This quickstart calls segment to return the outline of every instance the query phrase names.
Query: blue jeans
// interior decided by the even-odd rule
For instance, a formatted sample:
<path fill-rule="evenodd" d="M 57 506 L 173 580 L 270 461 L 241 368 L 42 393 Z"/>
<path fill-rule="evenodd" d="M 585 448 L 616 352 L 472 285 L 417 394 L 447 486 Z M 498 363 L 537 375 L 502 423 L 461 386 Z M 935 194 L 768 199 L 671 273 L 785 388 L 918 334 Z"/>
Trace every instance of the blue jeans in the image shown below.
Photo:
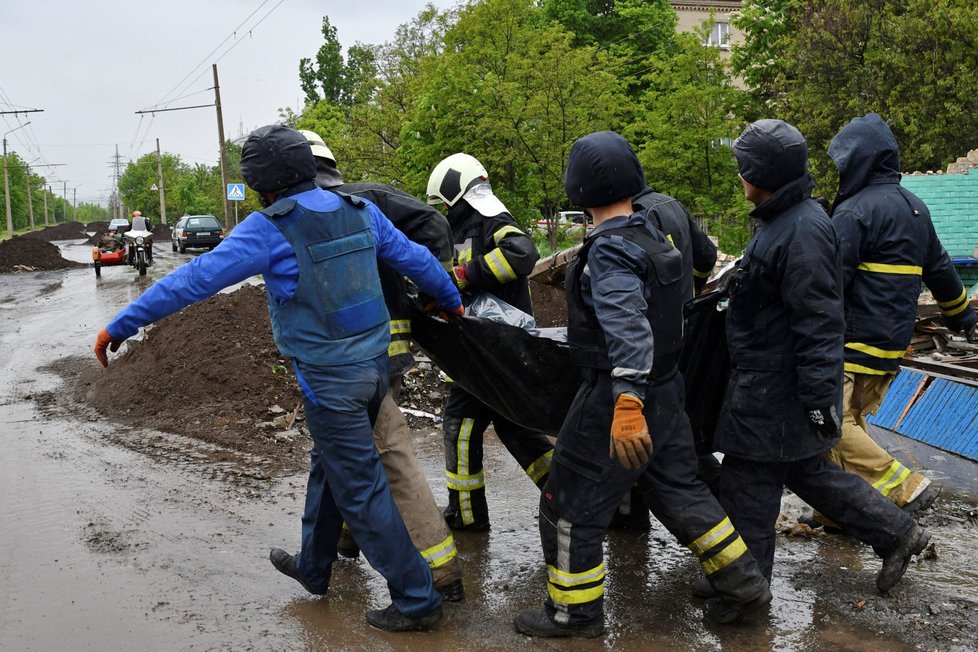
<path fill-rule="evenodd" d="M 342 524 L 346 523 L 369 563 L 387 580 L 394 606 L 405 615 L 415 617 L 429 614 L 441 604 L 441 595 L 434 590 L 432 576 L 427 564 L 415 548 L 393 500 L 374 444 L 372 429 L 380 403 L 387 390 L 387 352 L 373 360 L 339 366 L 316 366 L 297 362 L 295 366 L 302 390 L 306 418 L 313 442 L 304 514 L 302 518 L 302 545 L 295 562 L 309 587 L 324 592 L 328 586 Z"/>

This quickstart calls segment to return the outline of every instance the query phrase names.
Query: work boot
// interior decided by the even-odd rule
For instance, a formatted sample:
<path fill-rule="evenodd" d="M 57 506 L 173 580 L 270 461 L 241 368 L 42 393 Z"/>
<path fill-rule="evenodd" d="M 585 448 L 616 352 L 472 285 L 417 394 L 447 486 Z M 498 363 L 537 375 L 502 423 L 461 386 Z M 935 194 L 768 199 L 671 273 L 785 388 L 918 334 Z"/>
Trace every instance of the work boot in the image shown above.
<path fill-rule="evenodd" d="M 731 623 L 760 609 L 771 602 L 773 596 L 766 584 L 754 597 L 744 601 L 732 602 L 718 596 L 707 599 L 703 614 L 707 619 L 717 623 L 724 624 Z"/>
<path fill-rule="evenodd" d="M 306 582 L 296 565 L 294 556 L 281 549 L 276 548 L 272 548 L 270 552 L 269 558 L 273 566 L 280 572 L 296 580 L 310 593 L 316 595 L 326 595 L 326 590 L 321 591 L 313 590 Z"/>
<path fill-rule="evenodd" d="M 343 526 L 337 545 L 337 552 L 340 556 L 351 559 L 357 559 L 360 554 L 360 549 L 349 530 Z"/>
<path fill-rule="evenodd" d="M 396 632 L 419 630 L 424 630 L 429 628 L 440 620 L 442 616 L 442 609 L 440 605 L 432 612 L 424 616 L 412 617 L 400 613 L 392 603 L 384 609 L 366 611 L 365 617 L 369 625 L 385 631 Z"/>
<path fill-rule="evenodd" d="M 914 499 L 901 508 L 905 512 L 916 518 L 919 512 L 929 507 L 935 502 L 942 492 L 942 485 L 936 485 L 931 483 Z"/>
<path fill-rule="evenodd" d="M 486 501 L 484 488 L 469 492 L 474 522 L 470 523 L 464 523 L 459 502 L 459 491 L 449 490 L 449 504 L 441 510 L 449 528 L 455 531 L 486 532 L 491 528 L 488 515 L 488 507 Z"/>
<path fill-rule="evenodd" d="M 604 632 L 603 620 L 596 622 L 576 624 L 560 625 L 550 619 L 545 610 L 541 609 L 523 611 L 518 614 L 514 620 L 514 626 L 517 632 L 529 636 L 549 638 L 577 637 L 590 638 L 601 636 Z"/>
<path fill-rule="evenodd" d="M 877 587 L 881 593 L 885 593 L 894 587 L 903 576 L 912 557 L 921 553 L 926 547 L 931 537 L 931 533 L 925 529 L 915 524 L 909 536 L 894 550 L 885 557 L 877 578 Z"/>
<path fill-rule="evenodd" d="M 692 583 L 692 595 L 697 598 L 713 598 L 717 596 L 717 593 L 712 584 L 706 577 L 699 577 Z"/>
<path fill-rule="evenodd" d="M 456 602 L 461 601 L 465 598 L 463 580 L 460 578 L 440 586 L 436 585 L 435 588 L 442 596 L 443 600 L 449 602 Z"/>

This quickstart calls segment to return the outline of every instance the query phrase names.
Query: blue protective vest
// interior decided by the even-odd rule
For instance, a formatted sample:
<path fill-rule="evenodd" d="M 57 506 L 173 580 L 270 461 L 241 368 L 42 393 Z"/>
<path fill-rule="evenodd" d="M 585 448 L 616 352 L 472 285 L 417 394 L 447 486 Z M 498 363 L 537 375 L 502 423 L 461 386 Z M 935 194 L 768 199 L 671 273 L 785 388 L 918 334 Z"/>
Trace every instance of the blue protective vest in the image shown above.
<path fill-rule="evenodd" d="M 388 327 L 389 316 L 383 296 L 377 269 L 376 242 L 369 215 L 362 200 L 336 192 L 343 200 L 335 211 L 317 212 L 304 208 L 292 199 L 284 198 L 261 211 L 280 231 L 293 248 L 298 262 L 299 278 L 295 292 L 289 300 L 279 303 L 269 294 L 269 308 L 275 342 L 283 355 L 311 364 L 330 366 L 369 360 L 386 353 L 390 339 Z"/>

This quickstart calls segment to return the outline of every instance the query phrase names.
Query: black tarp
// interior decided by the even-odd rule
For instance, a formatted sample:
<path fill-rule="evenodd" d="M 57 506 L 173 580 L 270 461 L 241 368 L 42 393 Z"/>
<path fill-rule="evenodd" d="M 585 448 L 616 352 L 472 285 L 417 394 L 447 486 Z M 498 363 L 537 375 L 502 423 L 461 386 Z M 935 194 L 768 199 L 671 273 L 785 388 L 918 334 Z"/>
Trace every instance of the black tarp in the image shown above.
<path fill-rule="evenodd" d="M 508 419 L 527 427 L 556 435 L 581 383 L 580 373 L 570 360 L 568 346 L 549 339 L 535 336 L 518 327 L 477 317 L 452 317 L 446 322 L 415 309 L 412 316 L 412 335 L 418 344 L 437 365 L 461 387 Z M 725 336 L 725 312 L 717 310 L 721 295 L 713 291 L 689 302 L 684 311 L 686 319 L 685 342 L 679 365 L 686 383 L 687 408 L 698 450 L 701 454 L 712 451 L 713 434 L 725 394 L 730 365 Z"/>

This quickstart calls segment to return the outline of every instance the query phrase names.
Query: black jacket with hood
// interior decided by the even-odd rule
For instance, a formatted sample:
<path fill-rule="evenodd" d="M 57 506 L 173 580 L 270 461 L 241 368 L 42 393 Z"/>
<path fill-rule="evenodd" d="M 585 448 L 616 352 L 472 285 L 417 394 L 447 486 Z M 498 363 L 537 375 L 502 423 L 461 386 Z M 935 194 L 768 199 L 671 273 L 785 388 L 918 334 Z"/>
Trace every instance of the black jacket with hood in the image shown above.
<path fill-rule="evenodd" d="M 826 213 L 810 196 L 815 184 L 804 163 L 797 164 L 799 177 L 785 183 L 782 179 L 765 180 L 773 174 L 783 174 L 784 167 L 776 163 L 784 157 L 763 148 L 738 152 L 741 174 L 747 179 L 744 156 L 770 158 L 775 164 L 759 164 L 752 168 L 750 182 L 759 187 L 777 188 L 773 195 L 750 213 L 758 223 L 732 281 L 726 327 L 732 372 L 715 440 L 717 449 L 738 458 L 764 462 L 790 462 L 815 456 L 831 448 L 838 439 L 822 438 L 809 423 L 805 408 L 840 409 L 842 395 L 843 327 L 839 246 Z M 797 130 L 787 136 L 782 132 L 770 132 L 761 124 L 762 137 L 797 138 L 803 148 L 805 142 Z M 801 160 L 807 162 L 807 149 Z"/>
<path fill-rule="evenodd" d="M 976 322 L 975 312 L 968 301 L 962 282 L 937 236 L 927 207 L 918 197 L 900 185 L 899 149 L 892 132 L 879 115 L 872 113 L 854 119 L 839 132 L 831 142 L 828 152 L 839 170 L 840 182 L 832 213 L 832 224 L 841 245 L 844 275 L 845 333 L 845 369 L 850 372 L 880 375 L 897 372 L 900 360 L 911 341 L 922 282 L 927 284 L 942 309 L 949 329 L 968 331 Z"/>

